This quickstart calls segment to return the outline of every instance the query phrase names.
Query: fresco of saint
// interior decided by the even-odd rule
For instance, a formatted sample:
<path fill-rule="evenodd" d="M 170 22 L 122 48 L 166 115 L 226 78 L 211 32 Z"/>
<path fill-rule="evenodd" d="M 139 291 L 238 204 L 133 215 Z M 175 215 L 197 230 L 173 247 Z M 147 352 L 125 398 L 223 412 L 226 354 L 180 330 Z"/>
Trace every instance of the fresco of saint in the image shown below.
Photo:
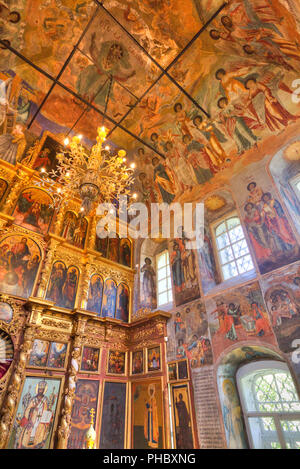
<path fill-rule="evenodd" d="M 102 254 L 103 257 L 107 257 L 108 243 L 109 237 L 101 238 L 97 236 L 96 235 L 95 246 L 95 250 Z"/>
<path fill-rule="evenodd" d="M 77 290 L 77 286 L 78 282 L 79 274 L 77 267 L 72 266 L 67 269 L 63 262 L 57 261 L 53 266 L 47 290 L 46 298 L 51 301 L 52 301 L 58 306 L 59 306 L 71 309 L 74 307 Z"/>
<path fill-rule="evenodd" d="M 108 253 L 107 257 L 114 262 L 119 262 L 120 258 L 120 240 L 117 234 L 116 237 L 113 237 L 109 238 L 108 245 Z"/>
<path fill-rule="evenodd" d="M 95 32 L 92 32 L 89 48 L 89 53 L 93 61 L 93 65 L 88 65 L 79 75 L 76 84 L 76 88 L 78 93 L 93 101 L 97 105 L 101 107 L 105 105 L 106 98 L 110 84 L 107 78 L 108 74 L 125 84 L 130 78 L 134 76 L 136 72 L 131 66 L 129 53 L 122 43 L 115 41 L 108 41 L 100 42 L 99 48 L 99 41 Z"/>
<path fill-rule="evenodd" d="M 155 280 L 156 274 L 154 269 L 151 264 L 152 264 L 152 260 L 147 256 L 144 261 L 145 262 L 141 269 L 141 273 L 143 274 L 142 279 L 142 289 L 143 295 L 142 302 L 143 306 L 152 308 L 156 308 L 156 285 Z"/>
<path fill-rule="evenodd" d="M 51 344 L 48 356 L 47 363 L 47 367 L 55 368 L 60 369 L 60 368 L 64 368 L 67 350 L 67 344 L 65 343 L 51 342 Z"/>
<path fill-rule="evenodd" d="M 116 319 L 119 319 L 125 322 L 128 322 L 129 314 L 129 291 L 128 287 L 124 284 L 120 284 L 118 287 L 117 292 L 117 298 L 116 315 Z"/>
<path fill-rule="evenodd" d="M 71 429 L 67 447 L 69 449 L 83 449 L 85 444 L 85 436 L 87 431 L 90 426 L 90 420 L 91 422 L 90 412 L 93 408 L 97 416 L 97 407 L 99 387 L 99 381 L 84 379 L 77 379 L 74 402 L 72 409 L 71 420 Z"/>
<path fill-rule="evenodd" d="M 144 372 L 143 359 L 143 350 L 141 350 L 132 353 L 132 374 L 137 374 L 142 373 Z"/>
<path fill-rule="evenodd" d="M 299 337 L 300 329 L 300 272 L 299 263 L 296 263 L 276 273 L 271 273 L 263 279 L 263 284 L 265 301 L 270 315 L 272 327 L 277 338 L 278 343 L 281 350 L 287 353 L 293 351 L 293 341 Z"/>
<path fill-rule="evenodd" d="M 159 162 L 159 159 L 155 157 L 152 161 L 152 163 L 154 170 L 154 181 L 161 199 L 164 202 L 171 204 L 175 197 L 175 181 L 171 173 L 166 166 Z"/>
<path fill-rule="evenodd" d="M 26 141 L 23 128 L 19 123 L 13 129 L 12 133 L 0 135 L 0 151 L 1 159 L 13 165 L 20 161 L 25 150 L 26 146 Z"/>
<path fill-rule="evenodd" d="M 47 132 L 43 134 L 43 142 L 40 150 L 35 159 L 33 163 L 32 168 L 38 171 L 43 168 L 55 179 L 57 178 L 54 175 L 52 176 L 52 171 L 56 172 L 58 162 L 57 158 L 57 154 L 62 152 L 64 149 L 61 144 L 50 135 L 49 136 Z"/>
<path fill-rule="evenodd" d="M 86 345 L 83 349 L 81 363 L 81 368 L 80 366 L 81 371 L 85 371 L 96 372 L 98 371 L 99 365 L 100 350 L 98 348 L 90 347 L 86 347 Z"/>
<path fill-rule="evenodd" d="M 105 382 L 104 387 L 102 418 L 100 442 L 100 447 L 110 449 L 123 449 L 124 447 L 125 426 L 126 402 L 126 383 L 110 382 Z"/>
<path fill-rule="evenodd" d="M 33 188 L 24 190 L 18 199 L 16 206 L 12 215 L 15 217 L 15 223 L 33 231 L 45 234 L 47 233 L 53 216 L 54 210 L 51 206 L 53 203 L 52 198 L 45 192 L 41 190 Z"/>
<path fill-rule="evenodd" d="M 148 371 L 156 371 L 161 369 L 161 360 L 160 347 L 156 347 L 154 348 L 148 349 L 147 353 L 148 361 Z"/>
<path fill-rule="evenodd" d="M 209 326 L 212 338 L 212 345 L 214 353 L 216 357 L 226 348 L 240 341 L 250 340 L 253 338 L 260 339 L 273 345 L 275 340 L 268 314 L 265 309 L 263 299 L 259 285 L 256 282 L 249 285 L 232 290 L 223 295 L 219 295 L 213 299 L 208 300 L 206 304 L 209 320 Z"/>
<path fill-rule="evenodd" d="M 31 294 L 39 267 L 41 258 L 41 251 L 37 244 L 30 238 L 18 235 L 5 237 L 0 243 L 0 289 L 4 292 L 13 294 L 27 298 Z"/>
<path fill-rule="evenodd" d="M 157 405 L 155 393 L 155 385 L 149 383 L 148 390 L 148 397 L 147 401 L 145 405 L 144 430 L 144 436 L 147 441 L 148 447 L 153 448 L 158 448 L 159 431 L 158 426 L 158 422 Z"/>
<path fill-rule="evenodd" d="M 181 238 L 177 238 L 170 243 L 171 252 L 170 253 L 170 260 L 172 273 L 173 283 L 175 290 L 175 297 L 176 305 L 178 306 L 194 299 L 199 298 L 200 294 L 199 286 L 197 277 L 196 256 L 193 249 L 186 249 L 186 243 L 190 242 L 183 231 Z"/>
<path fill-rule="evenodd" d="M 103 292 L 103 280 L 101 276 L 97 274 L 96 274 L 91 277 L 89 291 L 88 295 L 87 308 L 90 311 L 97 313 L 99 317 L 101 313 L 102 298 Z"/>
<path fill-rule="evenodd" d="M 261 273 L 266 273 L 273 269 L 281 266 L 298 258 L 298 247 L 292 230 L 279 201 L 273 197 L 270 192 L 264 192 L 253 180 L 247 187 L 249 194 L 244 209 L 245 214 L 244 219 L 250 240 L 253 246 Z"/>
<path fill-rule="evenodd" d="M 115 318 L 116 300 L 117 290 L 115 282 L 112 280 L 105 280 L 103 299 L 102 311 L 101 316 L 104 317 L 108 317 Z"/>
<path fill-rule="evenodd" d="M 193 449 L 193 440 L 191 422 L 191 418 L 189 405 L 188 398 L 188 391 L 186 385 L 179 386 L 173 386 L 172 389 L 174 404 L 175 421 L 176 443 L 176 449 Z"/>
<path fill-rule="evenodd" d="M 16 419 L 8 447 L 16 449 L 49 449 L 50 442 L 54 421 L 61 381 L 60 379 L 28 377 L 26 378 L 16 415 Z"/>
<path fill-rule="evenodd" d="M 49 342 L 43 340 L 37 339 L 35 339 L 33 345 L 28 362 L 30 366 L 39 367 L 44 367 L 46 366 L 49 349 Z"/>
<path fill-rule="evenodd" d="M 82 217 L 76 215 L 75 213 L 68 211 L 65 215 L 64 221 L 61 232 L 61 236 L 65 238 L 69 242 L 75 246 L 82 249 L 84 248 L 88 224 L 86 219 Z"/>
<path fill-rule="evenodd" d="M 123 240 L 121 240 L 120 247 L 120 262 L 124 265 L 128 267 L 131 267 L 131 246 L 129 240 L 125 239 Z"/>
<path fill-rule="evenodd" d="M 232 382 L 230 379 L 224 379 L 222 384 L 222 388 L 224 396 L 223 409 L 223 415 L 225 424 L 225 428 L 228 444 L 230 448 L 246 448 L 246 443 L 244 440 L 244 428 L 239 400 Z"/>
<path fill-rule="evenodd" d="M 107 372 L 111 374 L 124 374 L 125 372 L 125 360 L 126 356 L 125 352 L 121 352 L 117 351 L 109 350 L 108 359 L 108 363 Z"/>

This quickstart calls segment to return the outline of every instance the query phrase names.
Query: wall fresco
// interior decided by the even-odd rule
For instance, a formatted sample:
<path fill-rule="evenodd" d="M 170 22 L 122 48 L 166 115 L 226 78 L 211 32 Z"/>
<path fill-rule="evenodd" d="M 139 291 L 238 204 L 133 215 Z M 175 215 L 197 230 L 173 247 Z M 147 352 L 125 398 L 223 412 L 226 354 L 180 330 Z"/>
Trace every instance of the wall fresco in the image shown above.
<path fill-rule="evenodd" d="M 205 301 L 208 318 L 209 327 L 212 339 L 212 343 L 215 359 L 228 347 L 240 341 L 262 340 L 276 346 L 276 341 L 265 306 L 261 291 L 258 282 L 254 283 L 227 291 Z"/>

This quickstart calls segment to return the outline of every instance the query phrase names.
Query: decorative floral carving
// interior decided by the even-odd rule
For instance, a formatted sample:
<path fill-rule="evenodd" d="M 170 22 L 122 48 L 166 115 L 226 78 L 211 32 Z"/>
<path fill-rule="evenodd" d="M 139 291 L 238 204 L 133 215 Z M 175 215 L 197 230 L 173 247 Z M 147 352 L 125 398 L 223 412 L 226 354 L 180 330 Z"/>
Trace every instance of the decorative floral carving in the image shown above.
<path fill-rule="evenodd" d="M 63 329 L 70 330 L 72 326 L 70 322 L 61 321 L 54 319 L 52 319 L 45 317 L 43 319 L 42 317 L 41 323 L 42 325 L 51 327 Z"/>
<path fill-rule="evenodd" d="M 17 362 L 8 387 L 8 392 L 4 401 L 2 408 L 0 419 L 0 447 L 2 450 L 5 446 L 8 438 L 14 415 L 22 382 L 24 378 L 26 365 L 29 354 L 31 350 L 35 334 L 35 326 L 29 325 L 25 330 L 23 343 L 20 348 L 19 358 Z"/>
<path fill-rule="evenodd" d="M 15 350 L 18 348 L 21 332 L 24 326 L 26 320 L 24 311 L 22 305 L 22 301 L 12 300 L 9 296 L 4 294 L 0 294 L 0 301 L 6 303 L 10 305 L 13 311 L 13 315 L 12 320 L 8 323 L 0 320 L 0 325 L 1 329 L 8 333 L 11 337 L 14 345 Z M 0 382 L 0 406 L 1 406 L 6 390 L 11 374 L 12 374 L 13 366 L 11 366 L 5 376 Z"/>
<path fill-rule="evenodd" d="M 71 356 L 72 356 L 68 372 L 67 384 L 64 393 L 64 401 L 60 424 L 58 428 L 58 440 L 57 449 L 66 449 L 68 440 L 70 433 L 71 419 L 71 415 L 76 385 L 77 376 L 79 369 L 79 364 L 82 344 L 85 339 L 85 333 L 86 319 L 82 319 L 81 317 L 76 317 L 74 323 L 74 333 L 73 348 Z"/>
<path fill-rule="evenodd" d="M 3 204 L 2 212 L 6 214 L 10 214 L 11 213 L 16 202 L 20 192 L 24 188 L 30 183 L 31 177 L 32 176 L 28 176 L 28 173 L 24 171 L 20 170 L 19 170 L 15 177 L 12 181 L 10 188 L 11 186 L 11 188 Z"/>
<path fill-rule="evenodd" d="M 153 311 L 149 308 L 144 307 L 146 308 L 141 308 L 136 311 L 137 312 L 132 313 L 132 321 L 134 321 L 145 317 L 151 314 L 153 314 Z"/>

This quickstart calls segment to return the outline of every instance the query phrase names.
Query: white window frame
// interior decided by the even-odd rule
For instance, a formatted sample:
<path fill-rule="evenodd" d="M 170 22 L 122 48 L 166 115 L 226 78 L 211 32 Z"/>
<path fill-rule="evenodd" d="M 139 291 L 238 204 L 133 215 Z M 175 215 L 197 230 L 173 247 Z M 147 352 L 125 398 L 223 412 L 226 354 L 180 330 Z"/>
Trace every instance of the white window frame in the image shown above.
<path fill-rule="evenodd" d="M 300 412 L 267 412 L 251 411 L 247 410 L 246 398 L 241 380 L 244 377 L 256 371 L 259 372 L 264 370 L 281 371 L 289 373 L 292 379 L 297 392 L 299 401 L 300 401 L 299 394 L 293 377 L 287 365 L 283 362 L 268 360 L 263 361 L 258 361 L 247 364 L 238 369 L 236 376 L 236 380 L 243 413 L 249 442 L 251 449 L 255 449 L 252 433 L 249 421 L 249 418 L 254 417 L 273 417 L 279 442 L 281 446 L 281 449 L 287 449 L 284 433 L 279 420 L 300 420 Z"/>
<path fill-rule="evenodd" d="M 227 282 L 233 279 L 237 279 L 243 275 L 253 272 L 255 272 L 255 267 L 252 255 L 250 250 L 248 241 L 245 235 L 245 231 L 242 225 L 240 217 L 236 210 L 225 215 L 225 216 L 217 220 L 211 224 L 210 229 L 211 229 L 214 248 L 216 254 L 218 269 L 220 273 L 223 282 Z M 217 227 L 223 223 L 232 218 L 238 218 L 240 223 L 241 228 L 243 232 L 244 237 L 237 241 L 238 243 L 244 239 L 247 245 L 248 250 L 248 254 L 244 254 L 244 255 L 236 258 L 233 251 L 234 259 L 224 264 L 222 264 L 221 258 L 219 252 L 224 248 L 220 249 L 218 248 L 216 231 Z M 239 273 L 237 264 L 237 260 L 247 256 L 249 254 L 252 262 L 253 268 L 243 273 Z M 226 279 L 224 278 L 223 267 L 224 266 L 234 261 L 235 262 L 238 273 L 237 275 L 230 277 Z M 232 243 L 229 237 L 230 244 L 225 247 L 233 247 L 231 246 L 237 243 Z M 227 227 L 226 223 L 226 233 L 228 233 Z"/>
<path fill-rule="evenodd" d="M 168 249 L 167 248 L 162 251 L 156 255 L 156 280 L 157 302 L 157 307 L 164 307 L 173 303 L 173 297 L 172 284 L 171 273 L 170 258 Z M 169 267 L 170 275 L 160 279 L 157 277 L 159 277 L 158 273 L 160 269 L 158 266 L 158 260 L 160 256 L 166 252 L 168 261 L 161 269 Z M 166 282 L 168 287 L 168 283 L 170 282 L 170 288 L 167 287 L 167 288 L 167 290 L 161 291 L 159 289 L 159 282 L 164 280 L 168 281 Z M 166 303 L 160 304 L 159 301 L 159 294 L 163 294 L 161 293 L 167 293 L 168 300 Z"/>
<path fill-rule="evenodd" d="M 294 176 L 288 181 L 299 202 L 300 202 L 300 189 L 297 188 L 297 183 L 300 183 L 300 174 L 296 174 L 298 175 Z"/>

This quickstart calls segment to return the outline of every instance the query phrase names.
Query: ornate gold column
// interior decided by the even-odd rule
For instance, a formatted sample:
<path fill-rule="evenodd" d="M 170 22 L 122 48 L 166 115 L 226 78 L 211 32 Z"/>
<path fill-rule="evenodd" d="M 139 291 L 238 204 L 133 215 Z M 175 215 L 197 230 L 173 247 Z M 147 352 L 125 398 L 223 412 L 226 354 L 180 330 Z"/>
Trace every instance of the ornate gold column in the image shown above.
<path fill-rule="evenodd" d="M 89 286 L 89 280 L 88 269 L 87 259 L 82 260 L 80 277 L 75 305 L 75 309 L 85 309 L 87 301 L 88 290 Z"/>
<path fill-rule="evenodd" d="M 94 215 L 91 220 L 90 225 L 90 227 L 88 235 L 88 241 L 87 245 L 88 249 L 95 250 L 96 236 L 97 236 L 96 232 L 96 228 L 98 220 L 96 215 Z"/>
<path fill-rule="evenodd" d="M 49 279 L 55 254 L 56 249 L 59 244 L 59 241 L 51 238 L 49 244 L 45 258 L 45 262 L 42 270 L 40 274 L 40 281 L 38 286 L 37 297 L 40 298 L 44 298 L 46 291 L 47 284 Z"/>
<path fill-rule="evenodd" d="M 75 392 L 76 386 L 77 376 L 79 369 L 80 356 L 81 352 L 81 347 L 85 336 L 86 318 L 84 318 L 80 315 L 76 315 L 74 322 L 73 343 L 73 347 L 71 355 L 71 359 L 68 370 L 67 375 L 66 385 L 64 393 L 64 399 L 61 414 L 60 423 L 58 427 L 56 449 L 67 449 L 67 445 L 71 427 L 71 416 Z"/>
<path fill-rule="evenodd" d="M 33 344 L 34 338 L 36 334 L 38 315 L 39 317 L 39 310 L 45 308 L 42 306 L 36 306 L 29 317 L 25 326 L 23 342 L 20 348 L 20 352 L 13 371 L 8 389 L 7 394 L 3 402 L 0 418 L 0 449 L 5 448 L 10 432 L 18 400 L 20 390 L 24 379 L 27 360 Z"/>
<path fill-rule="evenodd" d="M 55 221 L 54 233 L 56 236 L 60 236 L 65 215 L 65 213 L 68 201 L 63 201 L 63 203 L 62 203 Z"/>
<path fill-rule="evenodd" d="M 26 170 L 18 169 L 15 178 L 12 180 L 11 185 L 11 189 L 7 196 L 5 201 L 3 204 L 2 208 L 2 212 L 6 215 L 8 215 L 12 211 L 21 190 L 24 187 L 30 183 L 31 177 Z"/>

